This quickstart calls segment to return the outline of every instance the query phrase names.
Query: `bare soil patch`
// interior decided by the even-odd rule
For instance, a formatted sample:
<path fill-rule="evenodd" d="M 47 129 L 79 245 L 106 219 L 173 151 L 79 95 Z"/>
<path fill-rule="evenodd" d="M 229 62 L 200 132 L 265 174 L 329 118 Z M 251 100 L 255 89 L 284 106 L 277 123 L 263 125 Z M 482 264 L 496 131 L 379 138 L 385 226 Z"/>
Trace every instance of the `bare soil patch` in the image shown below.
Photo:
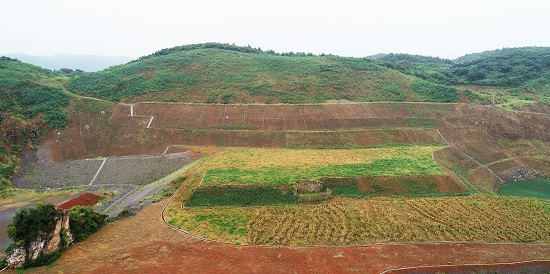
<path fill-rule="evenodd" d="M 88 192 L 84 192 L 77 197 L 64 202 L 58 205 L 57 207 L 64 210 L 68 210 L 76 206 L 91 206 L 95 205 L 95 203 L 101 199 L 101 196 Z"/>

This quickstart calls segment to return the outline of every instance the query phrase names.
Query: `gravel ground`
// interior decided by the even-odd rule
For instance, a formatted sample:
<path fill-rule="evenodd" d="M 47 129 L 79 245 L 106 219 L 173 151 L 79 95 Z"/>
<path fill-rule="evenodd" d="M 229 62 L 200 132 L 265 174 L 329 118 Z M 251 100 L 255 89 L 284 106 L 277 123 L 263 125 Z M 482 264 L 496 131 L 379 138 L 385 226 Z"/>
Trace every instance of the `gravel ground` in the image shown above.
<path fill-rule="evenodd" d="M 192 160 L 192 153 L 188 152 L 155 156 L 133 157 L 129 157 L 109 158 L 93 184 L 95 185 L 110 184 L 137 185 L 143 186 L 160 179 L 190 163 Z"/>
<path fill-rule="evenodd" d="M 22 159 L 21 167 L 22 173 L 14 180 L 14 187 L 21 188 L 57 188 L 89 184 L 97 170 L 103 161 L 97 159 L 87 160 L 78 160 L 60 163 L 53 162 L 49 153 L 42 145 L 35 151 L 28 150 L 24 152 Z"/>

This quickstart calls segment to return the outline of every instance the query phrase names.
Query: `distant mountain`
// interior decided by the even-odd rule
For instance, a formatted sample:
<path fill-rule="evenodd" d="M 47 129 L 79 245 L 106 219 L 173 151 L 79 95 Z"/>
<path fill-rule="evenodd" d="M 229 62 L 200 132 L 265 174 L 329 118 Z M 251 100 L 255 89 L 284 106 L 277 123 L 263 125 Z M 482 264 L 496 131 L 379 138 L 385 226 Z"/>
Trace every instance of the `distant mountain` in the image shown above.
<path fill-rule="evenodd" d="M 114 56 L 82 55 L 68 54 L 61 54 L 50 56 L 35 56 L 18 53 L 13 53 L 11 54 L 0 54 L 0 56 L 5 56 L 18 59 L 18 60 L 45 68 L 55 70 L 62 68 L 79 69 L 88 72 L 93 72 L 105 69 L 111 66 L 123 64 L 128 62 L 133 59 L 128 57 Z"/>

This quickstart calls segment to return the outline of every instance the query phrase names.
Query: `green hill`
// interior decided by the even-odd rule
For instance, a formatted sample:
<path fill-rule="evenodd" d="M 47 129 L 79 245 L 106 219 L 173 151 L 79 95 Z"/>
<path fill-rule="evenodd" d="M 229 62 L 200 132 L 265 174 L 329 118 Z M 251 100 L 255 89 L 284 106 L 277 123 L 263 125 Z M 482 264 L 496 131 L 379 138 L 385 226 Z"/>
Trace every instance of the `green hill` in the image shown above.
<path fill-rule="evenodd" d="M 535 85 L 540 87 L 550 83 L 550 47 L 525 47 L 521 48 L 508 48 L 465 55 L 454 60 L 406 54 L 379 54 L 368 58 L 375 60 L 381 65 L 434 82 L 445 84 L 457 84 L 491 86 L 518 88 Z"/>
<path fill-rule="evenodd" d="M 249 47 L 240 47 L 224 44 L 211 43 L 178 47 L 162 50 L 124 65 L 112 67 L 101 72 L 85 74 L 75 78 L 69 86 L 72 91 L 80 94 L 103 98 L 114 101 L 158 101 L 216 103 L 321 103 L 331 99 L 342 99 L 356 101 L 419 101 L 452 102 L 458 101 L 457 89 L 432 83 L 385 67 L 365 58 L 347 58 L 329 55 L 315 56 L 311 54 L 297 53 L 278 54 Z"/>
<path fill-rule="evenodd" d="M 18 169 L 18 156 L 26 146 L 38 143 L 45 134 L 52 129 L 65 127 L 68 121 L 66 110 L 69 100 L 66 94 L 62 91 L 60 82 L 67 79 L 66 77 L 47 70 L 6 57 L 0 57 L 0 122 L 2 126 L 0 130 L 0 190 L 10 183 L 10 178 Z"/>
<path fill-rule="evenodd" d="M 544 78 L 549 79 L 550 73 L 550 47 L 525 47 L 523 48 L 508 48 L 480 53 L 466 55 L 458 58 L 453 61 L 452 73 L 457 77 L 457 82 L 461 83 L 476 84 L 490 86 L 519 87 L 530 81 L 540 78 Z"/>

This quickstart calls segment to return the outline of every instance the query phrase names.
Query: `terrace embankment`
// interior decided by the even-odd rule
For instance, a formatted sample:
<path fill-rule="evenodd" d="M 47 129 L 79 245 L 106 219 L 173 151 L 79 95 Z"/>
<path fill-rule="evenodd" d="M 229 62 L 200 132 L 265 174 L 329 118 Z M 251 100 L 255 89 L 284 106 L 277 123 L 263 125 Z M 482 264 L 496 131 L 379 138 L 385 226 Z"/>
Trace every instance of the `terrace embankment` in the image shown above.
<path fill-rule="evenodd" d="M 480 106 L 460 104 L 406 103 L 365 103 L 302 105 L 194 105 L 184 104 L 138 103 L 131 105 L 117 105 L 87 100 L 75 100 L 70 107 L 71 120 L 67 129 L 50 137 L 47 143 L 54 160 L 58 162 L 87 158 L 129 155 L 147 155 L 163 153 L 170 145 L 284 148 L 326 148 L 391 147 L 417 145 L 455 147 L 442 154 L 451 154 L 442 158 L 453 159 L 449 164 L 438 158 L 442 153 L 435 153 L 436 159 L 451 172 L 451 176 L 463 178 L 472 184 L 471 188 L 483 191 L 493 189 L 501 182 L 496 177 L 504 178 L 519 167 L 546 175 L 550 175 L 550 161 L 547 157 L 550 153 L 550 116 L 541 114 L 509 111 Z"/>

